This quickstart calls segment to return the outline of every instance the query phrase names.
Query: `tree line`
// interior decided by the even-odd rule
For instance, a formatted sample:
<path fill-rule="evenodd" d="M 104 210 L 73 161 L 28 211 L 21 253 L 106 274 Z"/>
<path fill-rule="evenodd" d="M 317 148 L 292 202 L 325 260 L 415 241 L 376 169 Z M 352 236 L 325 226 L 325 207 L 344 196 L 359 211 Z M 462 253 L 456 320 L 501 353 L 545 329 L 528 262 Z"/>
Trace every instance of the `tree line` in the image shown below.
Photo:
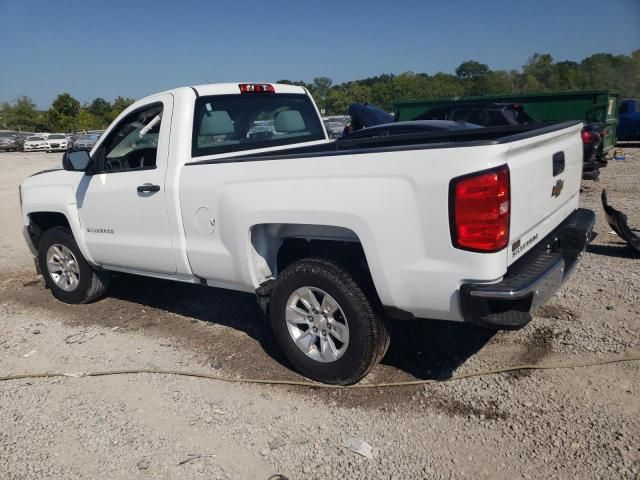
<path fill-rule="evenodd" d="M 34 132 L 70 132 L 103 129 L 125 109 L 135 101 L 131 98 L 117 97 L 112 103 L 100 97 L 89 103 L 83 105 L 76 99 L 68 93 L 62 93 L 56 97 L 49 109 L 45 111 L 39 111 L 31 99 L 26 96 L 20 96 L 13 104 L 6 102 L 0 104 L 0 129 Z"/>
<path fill-rule="evenodd" d="M 337 84 L 327 77 L 316 77 L 310 83 L 283 79 L 278 82 L 304 86 L 310 91 L 320 108 L 328 115 L 345 114 L 349 105 L 354 102 L 375 104 L 388 111 L 392 111 L 392 103 L 399 100 L 482 95 L 492 95 L 537 92 L 552 92 L 597 89 L 610 89 L 619 91 L 623 97 L 640 97 L 640 48 L 627 55 L 617 55 L 598 53 L 585 58 L 581 62 L 567 61 L 556 62 L 550 54 L 533 54 L 520 70 L 491 70 L 487 65 L 474 60 L 466 61 L 459 65 L 454 74 L 439 72 L 433 75 L 423 73 L 405 72 L 397 75 L 388 74 Z M 82 130 L 103 129 L 123 110 L 135 100 L 118 96 L 112 103 L 100 97 L 84 105 L 67 93 L 58 95 L 47 111 L 38 111 L 29 96 L 21 96 L 13 103 L 5 102 L 0 105 L 0 129 L 35 131 L 67 132 Z"/>
<path fill-rule="evenodd" d="M 311 92 L 319 107 L 328 115 L 344 114 L 351 102 L 371 103 L 391 112 L 393 102 L 401 100 L 465 96 L 512 94 L 517 93 L 550 92 L 603 89 L 618 90 L 623 97 L 640 97 L 640 48 L 629 55 L 593 54 L 580 62 L 566 61 L 556 62 L 550 54 L 533 54 L 520 70 L 492 70 L 485 64 L 472 60 L 461 63 L 453 74 L 439 72 L 433 75 L 421 73 L 405 72 L 398 75 L 386 74 L 335 85 L 329 77 L 317 77 L 309 84 L 302 81 L 281 80 L 279 82 L 305 86 Z"/>

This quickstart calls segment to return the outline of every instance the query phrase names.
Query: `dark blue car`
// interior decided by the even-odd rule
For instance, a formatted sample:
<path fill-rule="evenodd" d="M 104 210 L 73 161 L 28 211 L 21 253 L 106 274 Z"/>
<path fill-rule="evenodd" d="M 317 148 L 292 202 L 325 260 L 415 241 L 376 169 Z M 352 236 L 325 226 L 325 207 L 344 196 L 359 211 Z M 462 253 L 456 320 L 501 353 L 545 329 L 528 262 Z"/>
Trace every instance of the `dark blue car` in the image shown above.
<path fill-rule="evenodd" d="M 617 129 L 617 134 L 618 140 L 627 141 L 640 140 L 640 102 L 636 99 L 626 99 L 621 102 L 619 110 L 619 123 Z"/>

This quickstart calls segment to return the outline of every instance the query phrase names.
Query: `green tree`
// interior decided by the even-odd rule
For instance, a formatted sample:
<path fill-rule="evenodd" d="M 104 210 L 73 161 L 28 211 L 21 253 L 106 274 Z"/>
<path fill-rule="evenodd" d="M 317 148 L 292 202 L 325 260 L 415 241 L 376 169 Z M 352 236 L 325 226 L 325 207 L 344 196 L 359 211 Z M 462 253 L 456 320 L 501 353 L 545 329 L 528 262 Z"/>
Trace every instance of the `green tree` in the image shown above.
<path fill-rule="evenodd" d="M 341 88 L 332 88 L 328 94 L 325 100 L 325 109 L 328 115 L 343 115 L 347 113 L 347 109 L 350 103 L 354 103 L 350 99 L 349 95 L 345 89 Z"/>
<path fill-rule="evenodd" d="M 393 78 L 391 91 L 393 100 L 402 100 L 424 98 L 429 92 L 429 76 L 422 74 L 416 74 L 413 72 L 409 71 L 400 74 Z"/>
<path fill-rule="evenodd" d="M 318 101 L 320 107 L 324 108 L 325 99 L 328 94 L 332 84 L 333 83 L 331 79 L 327 77 L 315 77 L 312 84 L 313 86 L 314 96 Z"/>
<path fill-rule="evenodd" d="M 1 122 L 4 128 L 15 130 L 35 131 L 44 129 L 44 123 L 42 113 L 37 110 L 35 105 L 29 97 L 20 95 L 13 105 L 5 101 L 0 108 L 0 115 L 2 118 Z"/>
<path fill-rule="evenodd" d="M 543 90 L 543 86 L 537 79 L 534 75 L 529 74 L 523 75 L 522 79 L 522 83 L 521 90 L 526 93 L 533 92 L 538 92 Z"/>
<path fill-rule="evenodd" d="M 75 116 L 79 113 L 80 109 L 80 102 L 73 97 L 67 93 L 62 94 L 58 95 L 51 105 L 51 109 L 62 115 L 71 117 Z"/>
<path fill-rule="evenodd" d="M 567 91 L 572 90 L 577 90 L 583 82 L 582 75 L 578 63 L 571 61 L 556 62 L 555 68 L 558 82 L 557 89 Z"/>
<path fill-rule="evenodd" d="M 429 78 L 428 90 L 430 97 L 434 98 L 443 97 L 456 97 L 465 95 L 467 92 L 465 88 L 464 82 L 452 75 L 440 72 Z"/>
<path fill-rule="evenodd" d="M 488 66 L 476 61 L 470 60 L 464 62 L 457 67 L 455 72 L 458 77 L 462 79 L 469 79 L 473 80 L 487 75 L 490 71 Z"/>
<path fill-rule="evenodd" d="M 551 90 L 557 90 L 559 84 L 552 56 L 549 54 L 542 54 L 536 53 L 530 57 L 528 61 L 523 67 L 523 74 L 529 85 L 536 85 L 540 88 L 546 91 Z"/>
<path fill-rule="evenodd" d="M 628 96 L 632 97 L 636 97 L 636 98 L 640 97 L 640 49 L 639 49 L 632 52 L 631 56 L 634 66 L 634 71 L 633 76 L 635 79 L 635 84 L 634 91 Z"/>
<path fill-rule="evenodd" d="M 61 114 L 58 110 L 54 109 L 49 109 L 46 114 L 46 129 L 51 132 L 69 132 L 73 131 L 77 129 L 77 117 L 74 117 Z"/>
<path fill-rule="evenodd" d="M 113 102 L 109 113 L 106 117 L 107 123 L 111 122 L 124 110 L 129 106 L 134 103 L 135 100 L 131 98 L 118 96 Z"/>
<path fill-rule="evenodd" d="M 480 95 L 485 94 L 488 90 L 487 77 L 490 73 L 490 70 L 488 66 L 476 61 L 470 60 L 462 63 L 455 71 L 456 75 L 461 81 L 465 91 L 465 95 Z"/>
<path fill-rule="evenodd" d="M 99 118 L 107 116 L 111 111 L 112 107 L 110 103 L 103 98 L 99 97 L 93 100 L 86 108 L 87 112 Z"/>
<path fill-rule="evenodd" d="M 57 96 L 47 113 L 47 127 L 50 131 L 57 132 L 68 132 L 76 129 L 77 117 L 81 110 L 80 102 L 66 92 Z"/>
<path fill-rule="evenodd" d="M 78 130 L 92 130 L 96 129 L 105 128 L 106 124 L 102 117 L 98 117 L 94 115 L 87 109 L 82 108 L 76 118 L 76 122 L 75 127 Z"/>
<path fill-rule="evenodd" d="M 502 70 L 497 71 L 490 71 L 484 78 L 484 90 L 481 94 L 488 95 L 492 95 L 512 93 L 515 91 L 515 79 L 512 73 Z"/>

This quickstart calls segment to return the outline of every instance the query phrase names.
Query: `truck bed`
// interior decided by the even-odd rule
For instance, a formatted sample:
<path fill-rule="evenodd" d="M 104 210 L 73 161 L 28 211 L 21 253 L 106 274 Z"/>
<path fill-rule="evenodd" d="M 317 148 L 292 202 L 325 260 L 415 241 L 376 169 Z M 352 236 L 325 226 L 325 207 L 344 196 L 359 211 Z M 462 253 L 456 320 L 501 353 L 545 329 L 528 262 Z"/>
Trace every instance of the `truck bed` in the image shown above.
<path fill-rule="evenodd" d="M 580 120 L 567 122 L 523 124 L 462 130 L 440 131 L 431 131 L 415 133 L 402 133 L 385 136 L 363 137 L 361 131 L 359 137 L 351 139 L 347 136 L 325 144 L 306 146 L 297 146 L 272 152 L 250 153 L 212 159 L 196 160 L 186 164 L 191 165 L 268 160 L 340 155 L 345 154 L 352 155 L 360 153 L 371 153 L 393 151 L 462 147 L 505 144 L 561 130 L 568 127 L 580 124 Z"/>

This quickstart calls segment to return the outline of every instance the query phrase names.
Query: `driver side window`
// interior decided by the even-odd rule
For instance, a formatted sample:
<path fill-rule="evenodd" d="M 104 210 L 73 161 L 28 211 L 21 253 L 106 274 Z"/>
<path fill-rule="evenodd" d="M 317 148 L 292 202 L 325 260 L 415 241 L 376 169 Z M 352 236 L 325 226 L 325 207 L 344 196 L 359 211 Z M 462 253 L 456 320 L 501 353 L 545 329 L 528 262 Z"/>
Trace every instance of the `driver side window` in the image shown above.
<path fill-rule="evenodd" d="M 152 169 L 156 167 L 156 160 L 158 141 L 162 118 L 162 104 L 155 104 L 149 107 L 133 112 L 122 120 L 109 135 L 103 144 L 100 154 L 101 171 L 114 172 Z"/>

